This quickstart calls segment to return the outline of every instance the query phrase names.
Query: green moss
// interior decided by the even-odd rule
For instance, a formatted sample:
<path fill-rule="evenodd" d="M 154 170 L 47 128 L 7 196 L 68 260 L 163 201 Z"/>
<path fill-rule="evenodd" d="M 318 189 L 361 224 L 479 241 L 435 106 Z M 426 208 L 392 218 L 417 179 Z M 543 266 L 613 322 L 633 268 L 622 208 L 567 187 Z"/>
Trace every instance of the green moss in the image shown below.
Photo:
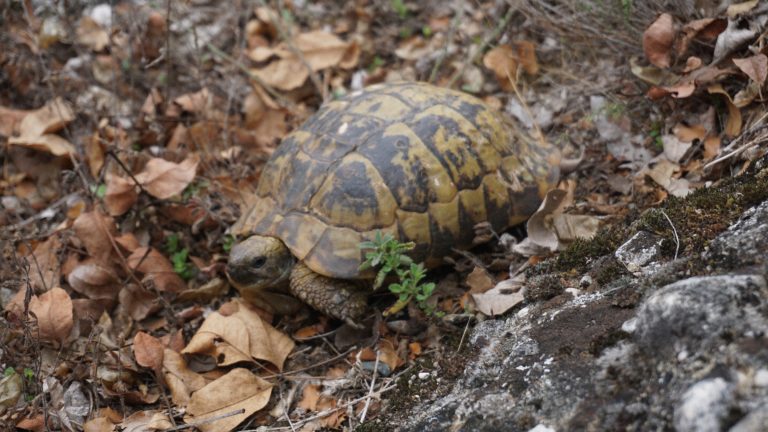
<path fill-rule="evenodd" d="M 592 240 L 576 240 L 555 258 L 539 264 L 530 269 L 527 274 L 531 276 L 551 272 L 559 272 L 568 275 L 576 275 L 586 272 L 596 258 L 613 253 L 616 249 L 638 231 L 645 230 L 665 238 L 660 248 L 662 255 L 668 258 L 688 256 L 704 250 L 708 243 L 735 221 L 748 208 L 768 199 L 768 167 L 757 173 L 753 170 L 739 177 L 724 179 L 717 186 L 698 189 L 684 198 L 670 197 L 659 208 L 649 209 L 640 215 L 632 214 L 601 229 Z M 611 269 L 606 269 L 604 275 L 599 277 L 605 281 L 613 280 L 617 275 L 612 273 Z"/>

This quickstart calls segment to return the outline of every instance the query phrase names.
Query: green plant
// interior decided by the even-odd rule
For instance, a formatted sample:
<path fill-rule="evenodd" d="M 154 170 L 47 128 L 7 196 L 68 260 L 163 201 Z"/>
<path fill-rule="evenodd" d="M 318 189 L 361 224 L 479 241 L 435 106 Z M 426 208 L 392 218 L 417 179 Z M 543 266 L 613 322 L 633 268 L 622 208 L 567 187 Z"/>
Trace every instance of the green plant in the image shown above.
<path fill-rule="evenodd" d="M 374 289 L 381 287 L 387 276 L 394 273 L 400 282 L 393 283 L 388 286 L 389 291 L 398 296 L 397 302 L 385 311 L 384 315 L 390 315 L 400 311 L 412 301 L 415 300 L 420 308 L 428 314 L 434 314 L 434 308 L 430 307 L 426 301 L 432 294 L 435 288 L 435 283 L 421 283 L 426 276 L 426 270 L 421 263 L 415 263 L 405 253 L 411 250 L 416 246 L 413 242 L 403 243 L 397 240 L 390 234 L 383 235 L 379 230 L 373 241 L 360 242 L 360 248 L 368 251 L 365 255 L 365 260 L 359 268 L 363 270 L 378 268 L 378 272 L 374 280 Z"/>
<path fill-rule="evenodd" d="M 166 251 L 169 255 L 174 270 L 182 279 L 187 280 L 191 279 L 196 273 L 195 268 L 189 260 L 189 249 L 185 247 L 180 249 L 180 238 L 178 234 L 174 233 L 167 237 L 166 242 Z"/>
<path fill-rule="evenodd" d="M 391 4 L 392 8 L 396 13 L 400 19 L 404 19 L 407 18 L 408 14 L 408 9 L 403 0 L 391 0 Z"/>
<path fill-rule="evenodd" d="M 424 25 L 422 28 L 422 32 L 423 36 L 429 38 L 432 34 L 433 33 L 432 28 L 428 25 Z"/>
<path fill-rule="evenodd" d="M 106 184 L 100 183 L 102 184 L 96 185 L 91 185 L 90 188 L 91 193 L 93 193 L 96 197 L 100 199 L 104 198 L 104 197 L 106 193 Z"/>
<path fill-rule="evenodd" d="M 225 252 L 229 253 L 231 250 L 235 242 L 235 240 L 234 236 L 230 235 L 225 235 L 222 241 L 222 248 Z"/>

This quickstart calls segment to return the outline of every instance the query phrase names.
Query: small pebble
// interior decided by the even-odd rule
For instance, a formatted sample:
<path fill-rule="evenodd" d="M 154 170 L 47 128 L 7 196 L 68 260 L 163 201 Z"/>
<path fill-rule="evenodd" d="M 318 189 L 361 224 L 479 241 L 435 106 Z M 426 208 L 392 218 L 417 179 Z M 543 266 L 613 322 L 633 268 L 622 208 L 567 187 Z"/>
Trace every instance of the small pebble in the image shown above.
<path fill-rule="evenodd" d="M 418 378 L 422 380 L 427 380 L 430 376 L 431 374 L 428 372 L 419 372 L 418 374 Z"/>

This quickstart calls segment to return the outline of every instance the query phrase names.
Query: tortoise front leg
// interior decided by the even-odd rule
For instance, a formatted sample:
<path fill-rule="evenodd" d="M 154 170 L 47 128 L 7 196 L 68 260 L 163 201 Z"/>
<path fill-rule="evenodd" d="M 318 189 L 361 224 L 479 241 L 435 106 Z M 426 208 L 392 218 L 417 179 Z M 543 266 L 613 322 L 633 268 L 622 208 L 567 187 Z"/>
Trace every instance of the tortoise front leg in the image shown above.
<path fill-rule="evenodd" d="M 294 267 L 290 276 L 290 290 L 292 294 L 318 311 L 335 318 L 340 319 L 357 328 L 362 327 L 356 321 L 363 316 L 367 308 L 367 294 L 360 289 L 354 284 L 348 281 L 326 277 L 314 272 L 303 263 L 299 262 Z"/>

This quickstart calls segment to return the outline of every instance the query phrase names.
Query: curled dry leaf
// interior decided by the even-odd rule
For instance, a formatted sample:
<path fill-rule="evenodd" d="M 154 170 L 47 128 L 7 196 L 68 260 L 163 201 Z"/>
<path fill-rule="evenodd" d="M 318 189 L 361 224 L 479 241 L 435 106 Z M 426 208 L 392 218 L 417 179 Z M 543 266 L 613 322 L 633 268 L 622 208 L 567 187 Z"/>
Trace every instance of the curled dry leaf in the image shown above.
<path fill-rule="evenodd" d="M 113 240 L 117 233 L 114 221 L 112 218 L 101 213 L 97 210 L 83 213 L 74 221 L 73 226 L 76 235 L 84 245 L 89 255 L 100 263 L 106 264 L 110 263 L 114 255 Z"/>
<path fill-rule="evenodd" d="M 117 216 L 124 214 L 134 205 L 138 198 L 137 187 L 134 181 L 117 175 L 108 174 L 106 180 L 106 191 L 104 197 L 104 203 L 110 215 Z"/>
<path fill-rule="evenodd" d="M 30 302 L 29 311 L 37 317 L 37 323 L 41 340 L 52 342 L 60 346 L 66 342 L 70 334 L 73 327 L 73 307 L 71 298 L 67 292 L 59 287 L 56 287 L 39 296 L 34 296 Z"/>
<path fill-rule="evenodd" d="M 713 84 L 707 89 L 710 94 L 720 94 L 724 96 L 726 101 L 726 105 L 728 109 L 728 116 L 724 132 L 727 137 L 735 137 L 741 132 L 742 124 L 742 117 L 739 108 L 735 106 L 728 92 L 719 84 Z"/>
<path fill-rule="evenodd" d="M 165 348 L 160 340 L 144 332 L 140 331 L 134 336 L 133 343 L 133 350 L 136 361 L 140 366 L 146 367 L 159 372 L 163 364 L 164 352 Z"/>
<path fill-rule="evenodd" d="M 220 366 L 226 366 L 242 361 L 251 362 L 255 359 L 269 361 L 281 371 L 285 360 L 294 347 L 293 341 L 288 337 L 267 323 L 255 312 L 241 303 L 235 301 L 236 312 L 228 316 L 216 312 L 208 316 L 182 353 L 189 354 L 206 354 L 214 357 Z"/>
<path fill-rule="evenodd" d="M 272 389 L 272 385 L 246 369 L 236 368 L 192 394 L 187 409 L 187 415 L 184 420 L 190 423 L 197 423 L 197 427 L 204 432 L 232 431 L 237 425 L 257 411 L 263 408 L 269 401 Z M 207 423 L 198 423 L 206 419 L 220 416 L 224 418 Z M 243 410 L 240 414 L 225 416 L 224 415 Z"/>
<path fill-rule="evenodd" d="M 75 147 L 65 139 L 57 135 L 47 134 L 46 135 L 13 137 L 8 139 L 8 145 L 16 145 L 41 151 L 57 156 L 64 156 L 75 155 L 76 153 Z"/>
<path fill-rule="evenodd" d="M 708 42 L 714 41 L 716 37 L 726 29 L 727 23 L 727 19 L 717 18 L 705 18 L 692 21 L 685 24 L 681 30 L 678 38 L 675 44 L 675 51 L 678 56 L 684 55 L 693 40 L 698 39 Z"/>
<path fill-rule="evenodd" d="M 150 195 L 160 199 L 168 199 L 180 193 L 191 183 L 195 176 L 197 167 L 200 161 L 199 155 L 192 155 L 180 163 L 174 163 L 161 158 L 152 158 L 141 172 L 134 177 Z"/>
<path fill-rule="evenodd" d="M 672 49 L 676 36 L 676 32 L 674 18 L 669 13 L 663 13 L 647 28 L 643 34 L 643 48 L 646 58 L 654 65 L 661 68 L 668 68 L 671 64 L 671 59 Z"/>
<path fill-rule="evenodd" d="M 78 266 L 70 272 L 67 278 L 69 284 L 75 291 L 92 299 L 101 299 L 116 300 L 120 289 L 120 284 L 116 274 L 109 268 L 95 261 L 86 261 Z"/>

